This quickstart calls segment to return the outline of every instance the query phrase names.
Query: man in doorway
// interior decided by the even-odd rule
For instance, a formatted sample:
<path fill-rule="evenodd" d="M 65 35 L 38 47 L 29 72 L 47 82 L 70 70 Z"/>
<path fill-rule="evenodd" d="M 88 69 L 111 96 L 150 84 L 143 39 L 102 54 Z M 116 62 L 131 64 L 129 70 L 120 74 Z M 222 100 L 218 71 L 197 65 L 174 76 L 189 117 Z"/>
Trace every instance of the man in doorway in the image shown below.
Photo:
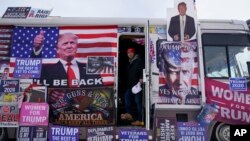
<path fill-rule="evenodd" d="M 132 87 L 136 85 L 139 82 L 141 84 L 143 83 L 142 76 L 143 66 L 142 61 L 139 57 L 135 52 L 135 48 L 131 47 L 130 46 L 127 50 L 127 54 L 129 61 L 127 67 L 127 76 L 125 96 L 125 103 L 126 113 L 121 115 L 121 119 L 132 120 L 131 104 L 131 100 L 134 99 L 136 104 L 137 110 L 137 114 L 134 122 L 131 123 L 132 125 L 137 126 L 142 126 L 144 125 L 142 117 L 142 109 L 143 111 L 142 104 L 142 98 L 143 94 L 142 91 L 136 94 L 133 94 L 132 91 Z"/>
<path fill-rule="evenodd" d="M 187 7 L 185 2 L 180 2 L 178 5 L 178 7 L 179 15 L 175 16 L 171 18 L 169 27 L 168 32 L 171 37 L 172 37 L 173 41 L 182 41 L 182 43 L 185 39 L 185 41 L 191 39 L 193 35 L 194 35 L 196 31 L 195 29 L 195 25 L 194 18 L 190 16 L 186 15 Z"/>

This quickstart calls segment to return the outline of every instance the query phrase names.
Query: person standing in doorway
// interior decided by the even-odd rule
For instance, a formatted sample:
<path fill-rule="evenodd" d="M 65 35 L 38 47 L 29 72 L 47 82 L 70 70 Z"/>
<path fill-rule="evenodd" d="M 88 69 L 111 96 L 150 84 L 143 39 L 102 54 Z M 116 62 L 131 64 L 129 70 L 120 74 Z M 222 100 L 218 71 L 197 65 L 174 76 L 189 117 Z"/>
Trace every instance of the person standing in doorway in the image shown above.
<path fill-rule="evenodd" d="M 131 123 L 132 125 L 137 126 L 143 126 L 144 124 L 142 118 L 142 109 L 143 111 L 142 104 L 142 98 L 143 94 L 142 91 L 136 94 L 133 94 L 132 91 L 132 87 L 139 83 L 142 84 L 143 82 L 142 76 L 143 66 L 142 60 L 139 57 L 135 52 L 135 48 L 131 47 L 130 46 L 127 50 L 127 55 L 129 60 L 128 62 L 127 69 L 127 73 L 126 77 L 127 79 L 126 84 L 125 99 L 125 103 L 126 113 L 121 115 L 121 119 L 126 120 L 133 120 L 133 118 L 131 112 L 131 100 L 134 99 L 136 104 L 137 112 L 137 114 L 135 118 L 135 121 Z"/>

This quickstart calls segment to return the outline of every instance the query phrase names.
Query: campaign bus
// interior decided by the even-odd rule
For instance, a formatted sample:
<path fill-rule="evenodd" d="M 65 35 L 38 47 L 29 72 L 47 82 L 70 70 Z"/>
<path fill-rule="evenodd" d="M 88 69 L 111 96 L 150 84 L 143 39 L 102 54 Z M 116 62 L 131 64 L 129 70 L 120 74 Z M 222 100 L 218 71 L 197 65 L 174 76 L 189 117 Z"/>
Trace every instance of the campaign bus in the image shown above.
<path fill-rule="evenodd" d="M 1 70 L 0 90 L 1 106 L 0 129 L 2 139 L 35 140 L 155 140 L 177 140 L 230 141 L 230 125 L 250 125 L 250 91 L 249 87 L 250 57 L 250 38 L 249 25 L 246 21 L 230 20 L 197 20 L 196 15 L 191 13 L 186 14 L 183 22 L 176 22 L 175 17 L 177 10 L 169 11 L 168 19 L 126 18 L 77 18 L 51 17 L 44 19 L 0 19 L 0 64 Z M 127 88 L 127 72 L 128 50 L 131 46 L 136 54 L 141 58 L 143 68 L 141 88 L 140 92 L 131 93 L 131 117 L 127 116 L 126 103 L 124 95 Z M 142 99 L 141 108 L 142 119 L 138 124 L 132 124 L 137 120 L 138 106 L 135 97 L 140 94 Z M 184 24 L 177 27 L 173 25 L 182 23 Z"/>

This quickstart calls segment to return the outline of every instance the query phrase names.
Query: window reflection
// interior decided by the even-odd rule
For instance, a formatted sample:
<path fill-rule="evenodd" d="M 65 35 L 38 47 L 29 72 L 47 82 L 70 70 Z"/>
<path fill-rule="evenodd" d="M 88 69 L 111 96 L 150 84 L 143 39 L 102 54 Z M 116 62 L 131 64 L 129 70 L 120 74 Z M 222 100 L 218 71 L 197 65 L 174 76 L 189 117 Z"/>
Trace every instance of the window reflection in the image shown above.
<path fill-rule="evenodd" d="M 250 54 L 249 47 L 244 47 L 230 46 L 228 49 L 230 63 L 229 61 L 230 66 L 231 76 L 232 77 L 249 77 L 248 66 L 247 67 L 247 62 L 250 62 Z"/>
<path fill-rule="evenodd" d="M 250 65 L 250 47 L 248 46 L 227 46 L 229 47 L 223 46 L 206 46 L 204 47 L 205 57 L 205 62 L 206 76 L 209 77 L 236 77 L 249 77 Z M 228 59 L 227 57 L 228 54 Z"/>
<path fill-rule="evenodd" d="M 227 60 L 226 53 L 226 48 L 224 47 L 208 46 L 210 47 L 205 47 L 205 58 L 206 72 L 206 76 L 209 77 L 229 77 L 228 72 Z"/>

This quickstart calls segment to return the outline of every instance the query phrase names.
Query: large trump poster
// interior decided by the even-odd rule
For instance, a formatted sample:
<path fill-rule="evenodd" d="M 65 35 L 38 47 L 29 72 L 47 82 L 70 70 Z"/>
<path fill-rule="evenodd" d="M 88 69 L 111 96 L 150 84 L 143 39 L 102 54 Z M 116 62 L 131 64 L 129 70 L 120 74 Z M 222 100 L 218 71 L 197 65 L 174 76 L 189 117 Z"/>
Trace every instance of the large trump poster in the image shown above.
<path fill-rule="evenodd" d="M 198 79 L 197 56 L 197 46 L 196 42 L 188 42 L 184 43 L 178 42 L 170 42 L 163 40 L 158 44 L 158 50 L 157 54 L 158 56 L 159 78 L 159 96 L 161 97 L 162 103 L 169 104 L 179 104 L 196 105 L 200 104 L 200 94 L 198 94 Z"/>
<path fill-rule="evenodd" d="M 30 27 L 16 26 L 13 30 L 13 42 L 11 52 L 10 68 L 12 73 L 9 74 L 13 77 L 22 76 L 25 78 L 34 78 L 35 83 L 44 85 L 50 87 L 94 87 L 105 86 L 114 84 L 114 73 L 117 48 L 117 26 L 74 26 L 52 27 Z M 33 61 L 34 63 L 35 58 L 42 58 L 41 63 L 34 66 Z M 36 72 L 33 74 L 27 75 L 27 72 Z M 24 64 L 27 66 L 22 66 Z"/>

